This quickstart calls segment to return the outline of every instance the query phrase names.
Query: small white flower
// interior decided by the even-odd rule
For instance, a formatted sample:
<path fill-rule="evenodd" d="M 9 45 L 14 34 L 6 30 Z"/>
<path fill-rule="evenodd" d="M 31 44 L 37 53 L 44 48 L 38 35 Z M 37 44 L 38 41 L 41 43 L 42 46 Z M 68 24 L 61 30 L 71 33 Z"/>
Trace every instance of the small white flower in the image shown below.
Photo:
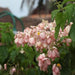
<path fill-rule="evenodd" d="M 23 50 L 23 47 L 20 51 L 21 55 L 22 54 L 26 51 Z"/>
<path fill-rule="evenodd" d="M 0 63 L 0 70 L 2 70 L 2 65 Z"/>

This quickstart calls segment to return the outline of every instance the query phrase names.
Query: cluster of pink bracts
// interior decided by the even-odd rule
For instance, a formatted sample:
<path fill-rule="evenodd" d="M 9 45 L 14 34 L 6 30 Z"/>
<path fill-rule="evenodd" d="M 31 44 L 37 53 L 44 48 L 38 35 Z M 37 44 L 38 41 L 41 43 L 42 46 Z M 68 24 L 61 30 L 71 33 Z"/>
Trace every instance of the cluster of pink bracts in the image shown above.
<path fill-rule="evenodd" d="M 41 23 L 36 26 L 31 26 L 29 29 L 28 27 L 23 31 L 25 32 L 18 32 L 15 36 L 15 44 L 16 42 L 17 46 L 21 46 L 20 45 L 24 46 L 24 44 L 28 44 L 30 46 L 35 46 L 37 51 L 40 51 L 41 53 L 38 57 L 37 59 L 38 63 L 39 68 L 40 66 L 40 70 L 45 71 L 47 71 L 48 66 L 51 65 L 51 61 L 52 61 L 56 60 L 54 59 L 61 56 L 60 55 L 58 50 L 55 46 L 57 41 L 58 42 L 59 41 L 61 37 L 66 36 L 68 36 L 68 34 L 70 30 L 72 23 L 69 24 L 71 25 L 66 26 L 64 30 L 62 31 L 61 27 L 59 33 L 57 40 L 56 40 L 54 36 L 55 32 L 55 29 L 56 25 L 55 21 L 50 23 L 47 22 L 49 21 L 42 21 L 42 23 Z M 53 67 L 52 71 L 53 69 L 53 75 L 60 75 L 60 70 L 59 72 L 60 68 L 54 64 Z M 66 43 L 68 47 L 70 45 L 68 44 L 72 41 L 71 40 L 70 38 L 67 38 L 63 40 L 62 43 Z M 47 51 L 47 54 L 43 53 L 43 51 L 44 47 Z"/>

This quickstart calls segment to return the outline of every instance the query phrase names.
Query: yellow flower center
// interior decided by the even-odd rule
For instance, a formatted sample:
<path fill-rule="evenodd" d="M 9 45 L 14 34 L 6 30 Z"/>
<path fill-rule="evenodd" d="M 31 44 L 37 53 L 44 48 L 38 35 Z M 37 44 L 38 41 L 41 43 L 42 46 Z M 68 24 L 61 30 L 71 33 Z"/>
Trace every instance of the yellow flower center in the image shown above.
<path fill-rule="evenodd" d="M 61 68 L 61 66 L 58 62 L 57 67 Z"/>
<path fill-rule="evenodd" d="M 40 35 L 40 32 L 36 33 L 39 35 Z"/>

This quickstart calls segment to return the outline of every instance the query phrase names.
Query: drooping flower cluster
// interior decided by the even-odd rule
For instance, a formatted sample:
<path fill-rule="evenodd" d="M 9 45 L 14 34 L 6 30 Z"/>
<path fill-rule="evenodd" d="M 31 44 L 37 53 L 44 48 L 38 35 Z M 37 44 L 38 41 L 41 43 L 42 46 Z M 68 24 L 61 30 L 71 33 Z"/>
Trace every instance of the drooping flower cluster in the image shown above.
<path fill-rule="evenodd" d="M 60 40 L 61 37 L 68 36 L 72 23 L 69 24 L 71 25 L 66 26 L 64 30 L 62 31 L 61 27 L 59 33 L 57 40 L 56 38 L 55 40 L 55 36 L 54 38 L 56 24 L 55 21 L 50 23 L 47 22 L 49 21 L 42 21 L 42 23 L 41 23 L 36 26 L 31 26 L 29 29 L 28 27 L 23 31 L 25 32 L 18 32 L 15 36 L 15 42 L 17 45 L 18 46 L 22 45 L 23 46 L 25 45 L 23 44 L 28 44 L 30 46 L 35 46 L 36 50 L 41 52 L 42 54 L 39 55 L 37 59 L 38 63 L 38 65 L 40 68 L 40 70 L 45 71 L 47 71 L 48 66 L 51 65 L 51 61 L 53 61 L 56 59 L 54 58 L 59 58 L 60 56 L 58 49 L 55 47 L 56 43 Z M 54 66 L 52 70 L 53 70 L 53 75 L 60 75 L 59 68 L 58 70 L 57 66 Z M 62 43 L 66 43 L 67 45 L 68 47 L 71 42 L 71 39 L 69 38 L 65 38 L 67 39 L 63 39 Z M 47 54 L 43 53 L 43 49 L 46 49 L 47 50 Z"/>
<path fill-rule="evenodd" d="M 49 58 L 53 59 L 52 60 L 52 61 L 56 60 L 54 59 L 61 56 L 60 55 L 56 47 L 54 47 L 53 50 L 48 50 L 47 54 Z"/>
<path fill-rule="evenodd" d="M 40 70 L 45 71 L 47 71 L 47 68 L 51 63 L 48 57 L 47 59 L 44 53 L 42 54 L 40 54 L 37 60 L 39 61 L 38 65 L 40 68 Z"/>

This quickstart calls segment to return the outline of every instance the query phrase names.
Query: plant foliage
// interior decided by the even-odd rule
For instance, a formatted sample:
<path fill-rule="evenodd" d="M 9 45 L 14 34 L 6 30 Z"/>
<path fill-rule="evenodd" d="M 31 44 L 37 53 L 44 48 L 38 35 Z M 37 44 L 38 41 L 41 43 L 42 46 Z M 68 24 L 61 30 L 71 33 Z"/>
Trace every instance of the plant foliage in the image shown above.
<path fill-rule="evenodd" d="M 75 1 L 73 0 L 65 0 L 60 4 L 59 2 L 58 6 L 59 8 L 58 9 L 53 11 L 52 14 L 52 19 L 55 19 L 56 21 L 57 27 L 56 25 L 56 30 L 55 37 L 57 38 L 59 31 L 60 26 L 62 29 L 65 27 L 66 23 L 69 24 L 71 22 L 73 22 L 73 24 L 70 32 L 70 36 L 74 42 L 75 40 L 75 33 L 74 35 L 75 31 L 75 28 L 74 30 L 75 26 L 74 23 L 75 25 L 75 4 L 71 3 L 67 4 L 64 8 L 64 4 L 69 1 Z M 61 8 L 60 6 L 61 4 Z"/>
<path fill-rule="evenodd" d="M 63 2 L 62 3 L 58 2 L 57 5 L 58 9 L 53 11 L 52 14 L 52 20 L 55 19 L 56 20 L 56 24 L 57 24 L 55 31 L 56 29 L 55 38 L 59 37 L 58 36 L 58 35 L 60 27 L 63 29 L 64 27 L 65 29 L 65 26 L 71 22 L 73 22 L 73 24 L 70 31 L 69 36 L 70 38 L 71 36 L 72 41 L 72 45 L 70 49 L 71 53 L 72 54 L 68 54 L 72 56 L 69 56 L 67 54 L 68 58 L 66 59 L 65 57 L 64 60 L 67 60 L 69 58 L 69 61 L 68 62 L 70 61 L 71 63 L 71 68 L 69 68 L 68 69 L 67 64 L 69 67 L 69 62 L 68 64 L 66 61 L 67 65 L 66 64 L 67 70 L 65 67 L 64 73 L 63 71 L 64 74 L 61 75 L 73 75 L 67 72 L 71 72 L 68 70 L 69 69 L 73 69 L 71 70 L 75 69 L 74 61 L 75 63 L 74 59 L 75 55 L 75 2 L 74 4 L 75 0 L 63 0 Z M 70 2 L 67 4 L 65 3 Z M 66 4 L 65 6 L 63 5 Z M 74 75 L 75 73 L 73 74 Z M 66 72 L 65 72 L 65 71 L 66 71 Z"/>

